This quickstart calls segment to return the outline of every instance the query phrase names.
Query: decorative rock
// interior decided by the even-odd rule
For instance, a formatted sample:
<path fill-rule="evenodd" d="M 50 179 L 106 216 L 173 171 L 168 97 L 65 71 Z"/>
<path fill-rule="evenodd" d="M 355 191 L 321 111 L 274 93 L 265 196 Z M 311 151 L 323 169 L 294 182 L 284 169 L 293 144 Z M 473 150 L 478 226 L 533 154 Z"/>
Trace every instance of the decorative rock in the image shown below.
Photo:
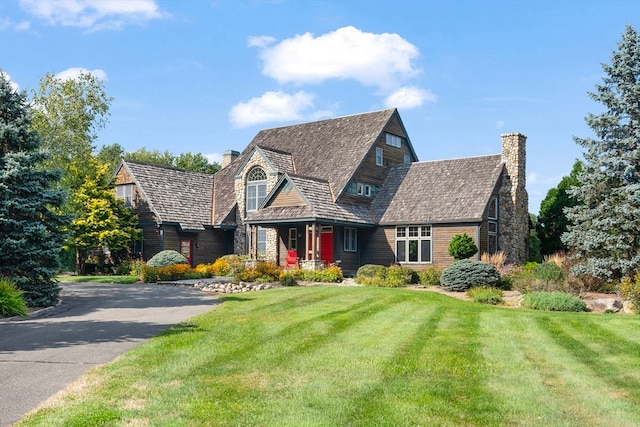
<path fill-rule="evenodd" d="M 599 299 L 595 299 L 591 301 L 588 307 L 591 311 L 596 311 L 601 312 L 608 311 L 619 312 L 623 307 L 623 302 L 615 298 L 603 298 Z"/>

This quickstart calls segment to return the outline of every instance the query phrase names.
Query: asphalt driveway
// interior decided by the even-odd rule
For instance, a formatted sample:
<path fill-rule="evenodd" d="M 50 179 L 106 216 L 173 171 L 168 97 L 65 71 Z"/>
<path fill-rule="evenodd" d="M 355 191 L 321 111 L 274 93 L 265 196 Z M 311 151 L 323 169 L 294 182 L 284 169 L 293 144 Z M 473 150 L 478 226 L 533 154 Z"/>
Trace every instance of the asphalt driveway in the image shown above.
<path fill-rule="evenodd" d="M 79 378 L 93 367 L 106 363 L 166 329 L 189 318 L 214 308 L 220 302 L 211 296 L 189 287 L 140 284 L 129 285 L 75 283 L 62 283 L 61 304 L 25 318 L 17 318 L 0 320 L 0 426 L 9 426 L 51 396 Z"/>

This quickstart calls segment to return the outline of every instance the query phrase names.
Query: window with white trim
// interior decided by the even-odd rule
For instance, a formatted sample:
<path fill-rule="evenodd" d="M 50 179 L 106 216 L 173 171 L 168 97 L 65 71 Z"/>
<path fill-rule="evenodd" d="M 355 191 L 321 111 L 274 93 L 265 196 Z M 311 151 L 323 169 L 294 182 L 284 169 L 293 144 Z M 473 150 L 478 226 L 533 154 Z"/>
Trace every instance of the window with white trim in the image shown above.
<path fill-rule="evenodd" d="M 396 260 L 400 263 L 432 263 L 432 239 L 431 226 L 427 225 L 412 225 L 410 226 L 397 226 L 395 236 Z"/>
<path fill-rule="evenodd" d="M 256 211 L 261 202 L 263 201 L 267 194 L 267 176 L 263 169 L 259 167 L 255 167 L 247 174 L 246 197 L 246 211 L 251 212 Z"/>
<path fill-rule="evenodd" d="M 386 144 L 393 147 L 400 148 L 402 139 L 401 137 L 391 134 L 387 133 L 386 136 Z"/>
<path fill-rule="evenodd" d="M 124 184 L 116 186 L 116 198 L 123 200 L 126 207 L 133 207 L 133 189 L 135 184 Z"/>
<path fill-rule="evenodd" d="M 351 228 L 345 227 L 344 232 L 344 252 L 357 252 L 357 228 Z"/>
<path fill-rule="evenodd" d="M 383 166 L 383 149 L 379 147 L 376 147 L 376 165 L 381 166 Z"/>

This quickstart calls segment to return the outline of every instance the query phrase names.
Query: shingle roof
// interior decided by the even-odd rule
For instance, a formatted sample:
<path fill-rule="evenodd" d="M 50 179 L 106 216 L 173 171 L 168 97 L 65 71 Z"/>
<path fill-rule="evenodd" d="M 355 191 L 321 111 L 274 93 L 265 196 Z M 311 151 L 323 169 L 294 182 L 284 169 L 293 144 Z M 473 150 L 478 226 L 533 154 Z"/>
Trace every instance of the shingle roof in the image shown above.
<path fill-rule="evenodd" d="M 178 223 L 183 230 L 203 230 L 205 225 L 211 225 L 212 188 L 214 179 L 214 175 L 187 171 L 126 160 L 122 162 L 122 166 L 128 170 L 144 196 L 150 208 L 162 223 Z"/>
<path fill-rule="evenodd" d="M 378 111 L 264 130 L 260 131 L 237 159 L 230 165 L 216 174 L 214 189 L 215 198 L 214 205 L 214 224 L 221 225 L 235 205 L 234 184 L 233 180 L 238 168 L 255 147 L 279 153 L 291 154 L 292 164 L 296 166 L 293 171 L 297 174 L 327 180 L 336 195 L 340 195 L 385 126 L 398 110 L 392 109 Z M 287 158 L 268 155 L 275 166 Z M 280 172 L 291 172 L 286 169 Z"/>
<path fill-rule="evenodd" d="M 372 204 L 372 209 L 379 224 L 384 225 L 408 223 L 439 223 L 477 221 L 481 219 L 485 208 L 503 170 L 501 155 L 493 155 L 438 161 L 416 162 L 409 165 L 401 165 L 393 168 Z"/>
<path fill-rule="evenodd" d="M 299 220 L 322 220 L 339 223 L 344 223 L 370 225 L 374 224 L 370 210 L 367 206 L 342 203 L 334 203 L 329 183 L 325 180 L 293 175 L 286 175 L 283 179 L 291 182 L 308 204 L 304 206 L 271 207 L 267 206 L 251 214 L 247 219 L 247 223 L 272 222 Z"/>

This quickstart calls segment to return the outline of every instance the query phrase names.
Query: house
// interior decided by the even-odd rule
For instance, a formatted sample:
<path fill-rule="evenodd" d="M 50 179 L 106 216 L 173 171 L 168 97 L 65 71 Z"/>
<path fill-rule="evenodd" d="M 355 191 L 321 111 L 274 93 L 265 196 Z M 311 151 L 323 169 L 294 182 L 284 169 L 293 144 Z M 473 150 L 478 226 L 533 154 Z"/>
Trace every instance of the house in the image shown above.
<path fill-rule="evenodd" d="M 354 272 L 363 264 L 403 264 L 419 269 L 431 264 L 446 266 L 453 261 L 447 250 L 452 236 L 465 232 L 474 238 L 481 252 L 504 251 L 510 262 L 526 261 L 526 237 L 528 233 L 528 201 L 525 186 L 525 137 L 520 134 L 502 134 L 502 154 L 448 160 L 419 162 L 397 109 L 384 110 L 264 130 L 260 131 L 242 152 L 229 151 L 224 154 L 221 169 L 214 177 L 122 161 L 116 174 L 118 195 L 133 193 L 145 233 L 145 258 L 161 249 L 190 249 L 194 263 L 216 258 L 226 253 L 248 254 L 252 259 L 264 259 L 285 265 L 293 253 L 301 268 L 314 269 L 337 262 L 345 272 Z M 163 231 L 164 239 L 158 247 L 159 238 L 153 232 Z"/>

